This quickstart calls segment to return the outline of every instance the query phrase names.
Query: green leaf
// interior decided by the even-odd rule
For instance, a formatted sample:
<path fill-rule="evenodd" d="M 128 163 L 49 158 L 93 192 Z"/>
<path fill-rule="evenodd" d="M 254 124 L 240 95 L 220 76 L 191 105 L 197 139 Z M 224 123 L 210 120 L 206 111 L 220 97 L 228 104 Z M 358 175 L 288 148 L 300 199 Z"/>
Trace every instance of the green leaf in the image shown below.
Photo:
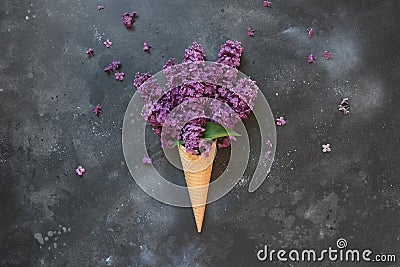
<path fill-rule="evenodd" d="M 173 147 L 174 147 L 180 144 L 183 145 L 184 144 L 183 140 L 175 140 L 172 146 Z"/>
<path fill-rule="evenodd" d="M 213 122 L 207 122 L 206 125 L 206 129 L 203 133 L 203 136 L 205 140 L 211 140 L 227 136 L 240 136 L 240 134 L 239 134 L 233 130 L 223 126 L 217 123 Z"/>

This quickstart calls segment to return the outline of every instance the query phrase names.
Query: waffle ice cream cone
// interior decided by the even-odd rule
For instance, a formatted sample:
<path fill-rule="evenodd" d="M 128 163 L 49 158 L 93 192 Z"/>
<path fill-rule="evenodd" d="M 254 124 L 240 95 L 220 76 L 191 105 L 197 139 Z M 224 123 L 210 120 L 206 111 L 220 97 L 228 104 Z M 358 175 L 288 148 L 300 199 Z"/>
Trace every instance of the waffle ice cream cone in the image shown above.
<path fill-rule="evenodd" d="M 191 153 L 186 151 L 185 147 L 179 144 L 178 148 L 183 168 L 191 202 L 194 216 L 198 232 L 201 232 L 204 217 L 209 184 L 211 176 L 213 163 L 215 157 L 216 151 L 216 141 L 214 141 L 208 156 L 207 158 L 204 154 L 198 155 L 194 155 Z"/>

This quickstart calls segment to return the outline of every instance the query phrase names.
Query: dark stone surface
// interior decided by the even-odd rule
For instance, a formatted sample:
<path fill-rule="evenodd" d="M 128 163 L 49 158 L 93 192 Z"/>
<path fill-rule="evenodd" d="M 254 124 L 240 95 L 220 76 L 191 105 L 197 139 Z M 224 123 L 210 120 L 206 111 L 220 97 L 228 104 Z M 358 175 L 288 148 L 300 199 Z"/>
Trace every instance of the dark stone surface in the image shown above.
<path fill-rule="evenodd" d="M 23 1 L 3 0 L 0 4 L 0 253 L 0 266 L 257 266 L 256 251 L 266 244 L 274 248 L 322 249 L 335 245 L 338 238 L 346 238 L 351 248 L 370 249 L 377 253 L 400 253 L 399 135 L 400 60 L 399 1 L 273 1 L 271 10 L 264 8 L 261 1 L 104 1 Z M 147 196 L 133 181 L 124 162 L 121 141 L 121 129 L 124 112 L 135 89 L 132 84 L 135 71 L 158 72 L 168 57 L 182 58 L 185 48 L 195 40 L 203 46 L 209 60 L 215 60 L 219 47 L 228 39 L 241 40 L 245 49 L 240 70 L 255 79 L 266 96 L 275 115 L 285 115 L 289 124 L 278 129 L 277 155 L 269 179 L 254 193 L 247 192 L 251 172 L 224 198 L 207 206 L 204 230 L 200 235 L 196 233 L 191 210 L 165 205 Z M 113 59 L 122 61 L 125 81 L 118 82 L 104 74 L 102 68 Z M 121 21 L 122 12 L 136 10 L 139 15 L 132 30 L 126 30 Z M 352 109 L 348 118 L 338 111 L 337 106 L 343 97 L 349 97 Z M 343 266 L 343 263 L 325 261 L 321 263 L 292 263 L 292 266 Z M 41 246 L 34 236 L 38 232 L 44 237 L 54 230 L 55 234 Z M 102 104 L 104 113 L 98 118 L 90 111 L 95 104 Z M 80 163 L 88 170 L 82 179 L 73 172 Z M 333 51 L 332 59 L 326 62 L 320 55 L 326 49 Z M 321 145 L 325 143 L 331 143 L 333 151 L 329 154 L 322 153 Z M 149 54 L 141 50 L 146 39 L 154 46 Z M 307 64 L 306 57 L 311 51 L 318 57 L 314 64 Z M 89 60 L 84 51 L 91 46 L 95 49 L 95 57 Z M 317 33 L 309 40 L 306 27 L 314 27 Z M 115 43 L 107 50 L 102 43 L 106 37 Z M 246 35 L 247 25 L 256 30 L 253 38 Z M 105 4 L 105 10 L 97 11 L 97 4 Z M 270 265 L 291 266 L 276 261 Z M 378 266 L 399 266 L 385 263 Z"/>

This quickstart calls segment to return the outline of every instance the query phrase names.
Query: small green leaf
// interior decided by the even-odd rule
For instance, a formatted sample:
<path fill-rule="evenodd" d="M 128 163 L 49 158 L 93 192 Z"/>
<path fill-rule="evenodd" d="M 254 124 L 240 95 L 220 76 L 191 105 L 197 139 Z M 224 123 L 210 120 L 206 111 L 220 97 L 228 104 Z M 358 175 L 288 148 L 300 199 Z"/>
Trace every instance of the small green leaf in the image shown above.
<path fill-rule="evenodd" d="M 180 144 L 183 145 L 184 144 L 183 140 L 175 140 L 173 143 L 172 147 L 175 147 Z"/>
<path fill-rule="evenodd" d="M 213 122 L 207 122 L 206 125 L 206 129 L 203 133 L 203 138 L 206 140 L 211 140 L 227 136 L 239 136 L 241 135 L 231 129 L 229 129 L 225 127 L 220 124 Z"/>

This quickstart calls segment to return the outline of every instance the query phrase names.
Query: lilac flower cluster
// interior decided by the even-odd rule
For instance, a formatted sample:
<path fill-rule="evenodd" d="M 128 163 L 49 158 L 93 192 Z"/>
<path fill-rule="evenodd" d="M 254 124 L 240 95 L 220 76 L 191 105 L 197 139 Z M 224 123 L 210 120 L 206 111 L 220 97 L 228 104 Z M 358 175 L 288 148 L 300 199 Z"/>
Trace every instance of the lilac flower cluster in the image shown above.
<path fill-rule="evenodd" d="M 218 58 L 217 62 L 220 63 L 228 65 L 235 68 L 239 66 L 240 64 L 240 58 L 243 51 L 243 47 L 242 47 L 240 42 L 228 40 L 225 44 L 221 46 L 220 52 L 218 54 Z"/>
<path fill-rule="evenodd" d="M 174 65 L 174 59 L 169 59 L 164 66 L 164 73 L 167 77 L 171 90 L 167 90 L 158 84 L 157 80 L 148 73 L 136 73 L 134 83 L 146 103 L 141 114 L 153 127 L 154 132 L 161 135 L 162 144 L 171 147 L 176 140 L 182 141 L 187 151 L 196 154 L 203 153 L 207 154 L 211 146 L 203 137 L 207 121 L 213 121 L 219 123 L 229 128 L 233 128 L 236 123 L 249 115 L 254 105 L 254 100 L 257 96 L 258 89 L 255 82 L 247 78 L 243 78 L 231 83 L 231 86 L 219 85 L 201 80 L 181 78 L 181 72 L 176 72 L 175 68 L 182 70 Z M 206 76 L 222 75 L 215 66 L 205 67 L 203 63 L 205 58 L 204 50 L 202 46 L 194 42 L 185 52 L 183 63 L 190 63 L 190 69 L 186 70 L 191 78 L 201 72 L 195 70 L 197 66 L 203 67 L 207 72 Z M 232 70 L 240 64 L 240 57 L 243 51 L 241 43 L 229 40 L 221 47 L 218 57 L 217 63 L 225 64 Z M 229 146 L 233 137 L 227 136 L 218 139 L 218 147 L 225 147 Z M 174 82 L 175 78 L 183 83 Z M 181 111 L 175 112 L 180 107 Z M 231 71 L 229 75 L 236 72 Z"/>

